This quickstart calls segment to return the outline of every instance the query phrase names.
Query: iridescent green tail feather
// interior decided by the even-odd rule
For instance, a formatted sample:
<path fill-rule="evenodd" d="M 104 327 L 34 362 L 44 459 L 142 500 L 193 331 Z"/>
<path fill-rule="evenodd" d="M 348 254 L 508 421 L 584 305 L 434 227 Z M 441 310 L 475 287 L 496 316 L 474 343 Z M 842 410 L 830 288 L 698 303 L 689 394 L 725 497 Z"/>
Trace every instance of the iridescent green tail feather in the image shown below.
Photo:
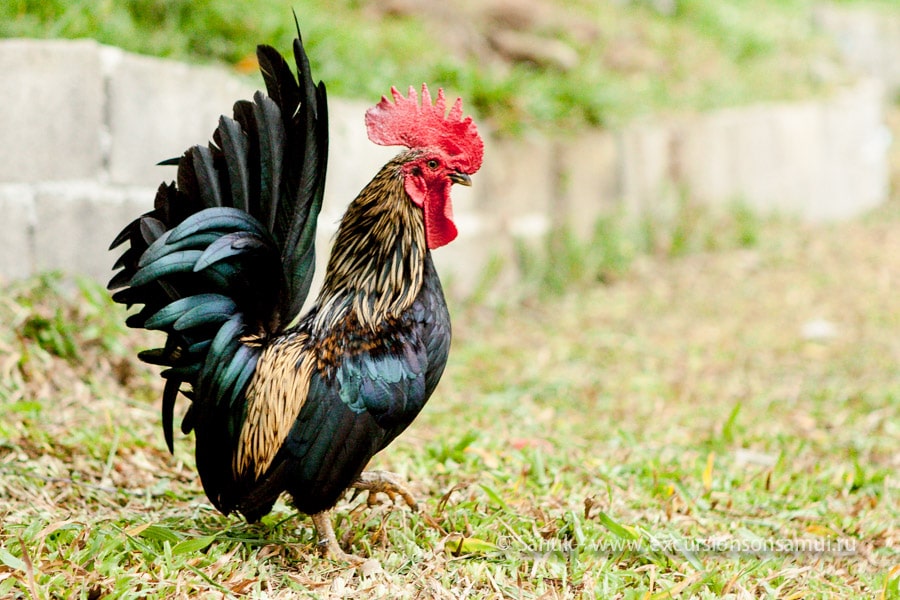
<path fill-rule="evenodd" d="M 191 147 L 179 158 L 176 182 L 159 186 L 153 209 L 125 227 L 110 247 L 125 247 L 114 268 L 119 270 L 108 284 L 117 303 L 141 306 L 126 321 L 132 327 L 163 331 L 167 336 L 163 347 L 139 353 L 143 361 L 164 367 L 163 423 L 166 442 L 172 450 L 173 407 L 179 391 L 194 401 L 181 427 L 187 431 L 206 423 L 215 423 L 232 446 L 243 418 L 243 392 L 253 373 L 265 340 L 284 331 L 298 315 L 308 294 L 315 268 L 315 231 L 323 197 L 328 140 L 325 85 L 313 85 L 299 33 L 293 51 L 300 83 L 280 54 L 269 46 L 259 46 L 257 53 L 268 95 L 257 92 L 252 100 L 235 103 L 232 118 L 222 116 L 209 145 Z"/>

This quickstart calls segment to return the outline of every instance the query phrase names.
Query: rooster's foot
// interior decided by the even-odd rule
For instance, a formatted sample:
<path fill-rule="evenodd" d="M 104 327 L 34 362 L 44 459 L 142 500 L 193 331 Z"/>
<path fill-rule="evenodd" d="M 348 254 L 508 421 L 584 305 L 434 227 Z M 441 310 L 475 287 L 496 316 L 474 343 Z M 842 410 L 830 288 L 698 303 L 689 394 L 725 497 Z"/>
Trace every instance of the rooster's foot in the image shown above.
<path fill-rule="evenodd" d="M 354 497 L 361 491 L 368 491 L 367 504 L 371 506 L 375 505 L 377 493 L 383 493 L 389 497 L 391 501 L 395 502 L 398 495 L 414 511 L 418 511 L 418 505 L 415 499 L 397 474 L 385 471 L 364 471 L 351 486 L 355 490 Z"/>
<path fill-rule="evenodd" d="M 359 566 L 366 562 L 363 558 L 347 553 L 341 548 L 337 541 L 328 510 L 316 514 L 311 515 L 312 520 L 317 532 L 318 539 L 317 546 L 321 554 L 326 557 L 339 562 L 344 562 L 355 566 Z"/>

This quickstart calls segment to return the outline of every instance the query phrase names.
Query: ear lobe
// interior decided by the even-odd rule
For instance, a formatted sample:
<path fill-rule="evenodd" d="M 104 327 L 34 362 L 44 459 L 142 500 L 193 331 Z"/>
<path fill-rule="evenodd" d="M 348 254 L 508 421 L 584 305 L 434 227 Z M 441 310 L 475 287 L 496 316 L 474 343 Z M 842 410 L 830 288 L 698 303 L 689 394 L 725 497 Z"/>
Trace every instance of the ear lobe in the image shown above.
<path fill-rule="evenodd" d="M 428 191 L 420 171 L 417 175 L 414 170 L 411 174 L 405 177 L 404 187 L 411 200 L 418 206 L 423 207 L 425 203 L 425 198 Z"/>

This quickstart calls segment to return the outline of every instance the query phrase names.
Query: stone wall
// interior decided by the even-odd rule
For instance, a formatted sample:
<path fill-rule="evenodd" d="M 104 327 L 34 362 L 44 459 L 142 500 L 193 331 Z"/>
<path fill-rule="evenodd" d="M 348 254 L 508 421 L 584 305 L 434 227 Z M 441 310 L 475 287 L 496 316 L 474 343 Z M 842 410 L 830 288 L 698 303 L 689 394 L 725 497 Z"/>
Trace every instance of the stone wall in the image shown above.
<path fill-rule="evenodd" d="M 668 120 L 648 119 L 615 131 L 592 131 L 573 138 L 551 139 L 536 135 L 512 140 L 486 133 L 485 163 L 472 188 L 453 189 L 460 239 L 436 253 L 436 261 L 457 292 L 464 293 L 480 278 L 484 264 L 495 256 L 510 256 L 515 238 L 538 238 L 555 224 L 568 223 L 585 236 L 600 215 L 619 206 L 634 211 L 658 211 L 679 189 L 713 205 L 741 201 L 763 212 L 784 212 L 815 220 L 849 218 L 883 202 L 887 193 L 886 151 L 889 137 L 883 124 L 883 88 L 876 80 L 864 79 L 828 98 L 801 103 L 738 108 Z M 106 249 L 111 238 L 133 217 L 150 208 L 157 184 L 174 177 L 175 168 L 154 166 L 159 160 L 177 156 L 188 146 L 208 139 L 221 113 L 230 113 L 234 100 L 250 97 L 261 81 L 237 77 L 224 70 L 134 55 L 90 41 L 0 40 L 0 107 L 0 210 L 6 219 L 0 242 L 0 278 L 20 277 L 45 269 L 61 269 L 105 280 L 114 257 Z M 320 226 L 320 254 L 322 258 L 345 206 L 395 151 L 368 143 L 363 126 L 364 104 L 331 99 L 331 143 L 326 199 Z"/>

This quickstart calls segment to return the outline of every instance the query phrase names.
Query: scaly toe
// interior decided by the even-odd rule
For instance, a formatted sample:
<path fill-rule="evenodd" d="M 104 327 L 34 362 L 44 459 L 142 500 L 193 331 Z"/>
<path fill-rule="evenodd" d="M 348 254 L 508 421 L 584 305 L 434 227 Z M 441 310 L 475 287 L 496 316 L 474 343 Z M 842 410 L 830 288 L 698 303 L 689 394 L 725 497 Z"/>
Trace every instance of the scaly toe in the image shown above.
<path fill-rule="evenodd" d="M 352 487 L 356 490 L 365 490 L 369 492 L 367 500 L 368 507 L 374 506 L 376 502 L 375 497 L 379 492 L 387 495 L 392 503 L 396 503 L 397 496 L 401 497 L 412 510 L 418 511 L 418 505 L 413 496 L 397 475 L 383 471 L 367 471 L 362 473 Z"/>

